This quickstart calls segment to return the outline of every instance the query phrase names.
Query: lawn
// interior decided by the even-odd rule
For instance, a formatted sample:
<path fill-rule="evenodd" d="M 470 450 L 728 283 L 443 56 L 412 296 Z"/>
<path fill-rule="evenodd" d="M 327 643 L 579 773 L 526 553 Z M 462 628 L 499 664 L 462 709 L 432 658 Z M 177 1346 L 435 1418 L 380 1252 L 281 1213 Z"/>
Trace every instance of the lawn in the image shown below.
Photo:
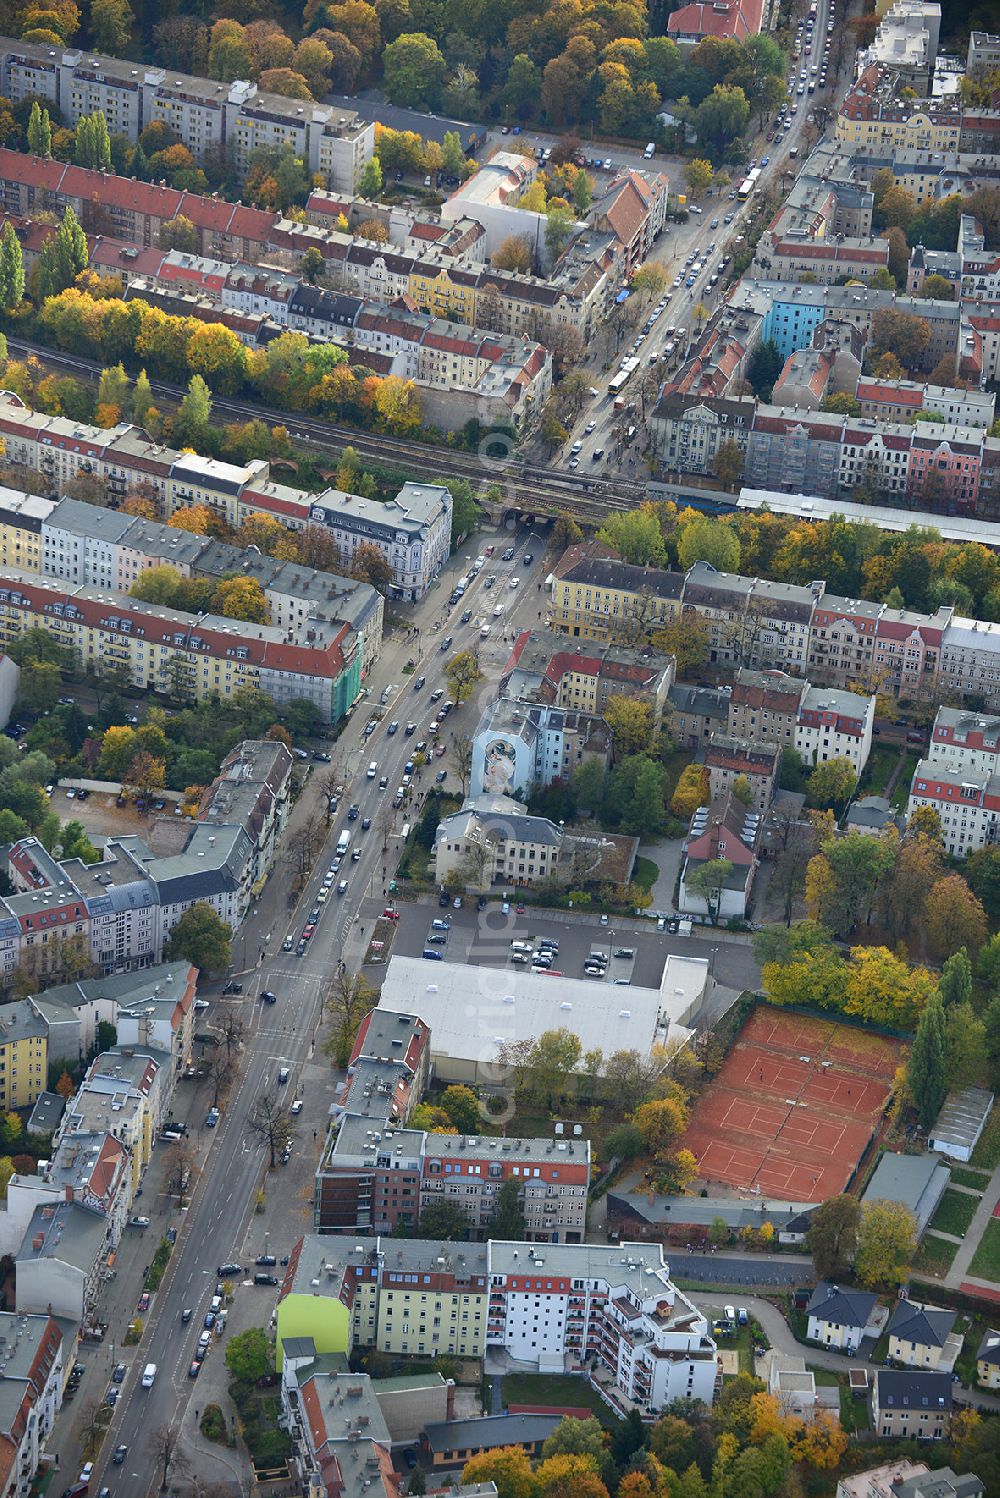
<path fill-rule="evenodd" d="M 970 1168 L 958 1167 L 951 1167 L 951 1184 L 966 1186 L 982 1193 L 988 1183 L 988 1174 Z"/>
<path fill-rule="evenodd" d="M 884 796 L 886 786 L 899 759 L 899 751 L 887 745 L 876 745 L 871 751 L 858 793 L 865 795 Z"/>
<path fill-rule="evenodd" d="M 993 1218 L 988 1223 L 969 1267 L 969 1273 L 973 1276 L 1000 1282 L 1000 1219 Z"/>
<path fill-rule="evenodd" d="M 659 867 L 653 860 L 643 857 L 636 857 L 632 878 L 632 882 L 645 891 L 651 890 L 659 874 Z"/>
<path fill-rule="evenodd" d="M 970 1163 L 975 1167 L 979 1167 L 993 1171 L 1000 1163 L 1000 1109 L 995 1108 L 990 1115 L 981 1137 L 975 1148 Z"/>
<path fill-rule="evenodd" d="M 943 1239 L 933 1237 L 928 1233 L 924 1237 L 913 1265 L 914 1270 L 930 1275 L 943 1278 L 950 1268 L 957 1251 L 958 1245 Z"/>
<path fill-rule="evenodd" d="M 904 812 L 906 807 L 914 772 L 920 759 L 920 754 L 910 751 L 906 755 L 904 766 L 900 774 L 891 797 L 891 805 L 899 812 Z"/>
<path fill-rule="evenodd" d="M 832 1370 L 812 1365 L 806 1362 L 806 1370 L 814 1374 L 814 1380 L 817 1387 L 829 1387 L 838 1386 L 841 1381 L 840 1376 Z"/>
<path fill-rule="evenodd" d="M 591 1409 L 605 1428 L 615 1431 L 620 1423 L 614 1413 L 584 1378 L 571 1375 L 549 1375 L 509 1374 L 502 1378 L 504 1406 L 517 1405 L 530 1405 L 555 1408 L 574 1407 Z"/>
<path fill-rule="evenodd" d="M 961 1192 L 946 1190 L 930 1224 L 931 1229 L 961 1237 L 965 1234 L 979 1205 L 979 1199 Z"/>
<path fill-rule="evenodd" d="M 840 1413 L 841 1423 L 847 1432 L 860 1432 L 869 1430 L 869 1404 L 867 1399 L 853 1396 L 846 1381 L 840 1385 Z"/>

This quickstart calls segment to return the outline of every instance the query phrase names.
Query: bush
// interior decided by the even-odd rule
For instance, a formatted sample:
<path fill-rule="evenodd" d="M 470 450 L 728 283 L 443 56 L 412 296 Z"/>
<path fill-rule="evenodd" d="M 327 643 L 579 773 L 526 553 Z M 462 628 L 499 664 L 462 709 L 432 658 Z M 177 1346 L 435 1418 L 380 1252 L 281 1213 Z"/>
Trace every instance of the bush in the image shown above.
<path fill-rule="evenodd" d="M 147 1291 L 154 1291 L 159 1288 L 171 1256 L 172 1246 L 169 1239 L 165 1237 L 160 1240 L 145 1281 Z"/>
<path fill-rule="evenodd" d="M 229 1444 L 229 1439 L 226 1421 L 220 1407 L 216 1404 L 209 1404 L 204 1411 L 199 1426 L 202 1435 L 207 1439 L 222 1444 Z"/>

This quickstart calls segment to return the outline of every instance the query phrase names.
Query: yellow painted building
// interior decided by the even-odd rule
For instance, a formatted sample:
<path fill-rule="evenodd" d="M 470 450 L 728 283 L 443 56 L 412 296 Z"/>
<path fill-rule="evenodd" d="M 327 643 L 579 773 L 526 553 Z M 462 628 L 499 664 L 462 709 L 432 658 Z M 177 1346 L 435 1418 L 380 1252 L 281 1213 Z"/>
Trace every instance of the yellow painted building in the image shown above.
<path fill-rule="evenodd" d="M 479 1359 L 484 1355 L 488 1304 L 486 1287 L 474 1290 L 457 1286 L 449 1288 L 446 1282 L 454 1277 L 450 1274 L 395 1276 L 390 1271 L 384 1275 L 378 1299 L 375 1344 L 381 1352 L 393 1354 L 429 1355 L 446 1354 Z M 428 1286 L 423 1283 L 396 1285 L 390 1282 L 401 1278 L 436 1282 Z"/>
<path fill-rule="evenodd" d="M 54 502 L 38 496 L 0 487 L 0 568 L 15 568 L 24 572 L 36 574 L 42 572 L 42 524 L 55 507 Z"/>
<path fill-rule="evenodd" d="M 854 109 L 849 94 L 837 118 L 836 135 L 840 142 L 870 149 L 898 151 L 952 152 L 958 151 L 961 132 L 961 116 L 956 110 L 937 117 L 922 109 L 905 117 L 902 110 L 891 107 L 881 114 L 870 108 Z"/>
<path fill-rule="evenodd" d="M 1000 1332 L 989 1327 L 984 1334 L 977 1352 L 977 1382 L 983 1387 L 1000 1391 Z"/>
<path fill-rule="evenodd" d="M 680 617 L 683 576 L 602 560 L 585 559 L 562 575 L 555 577 L 552 584 L 550 620 L 552 629 L 568 635 L 600 641 L 615 640 L 623 641 L 648 635 L 662 625 Z M 584 703 L 574 699 L 560 704 L 584 707 Z"/>
<path fill-rule="evenodd" d="M 0 1111 L 31 1107 L 46 1087 L 48 1058 L 47 1051 L 47 1025 L 29 1001 L 17 1001 L 0 1008 Z"/>
<path fill-rule="evenodd" d="M 416 260 L 409 277 L 409 293 L 421 311 L 440 318 L 452 318 L 469 325 L 475 322 L 476 299 L 475 273 L 465 272 L 456 281 L 446 268 L 432 274 L 428 273 L 428 268 Z"/>

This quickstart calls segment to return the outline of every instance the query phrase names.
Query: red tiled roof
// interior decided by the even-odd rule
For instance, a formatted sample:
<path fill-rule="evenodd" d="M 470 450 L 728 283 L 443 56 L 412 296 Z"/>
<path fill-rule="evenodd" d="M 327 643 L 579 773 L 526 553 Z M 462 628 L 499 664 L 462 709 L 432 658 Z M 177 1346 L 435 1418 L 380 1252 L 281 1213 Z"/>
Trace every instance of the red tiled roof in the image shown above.
<path fill-rule="evenodd" d="M 667 34 L 726 37 L 742 40 L 760 31 L 763 0 L 695 0 L 669 15 L 667 23 Z"/>

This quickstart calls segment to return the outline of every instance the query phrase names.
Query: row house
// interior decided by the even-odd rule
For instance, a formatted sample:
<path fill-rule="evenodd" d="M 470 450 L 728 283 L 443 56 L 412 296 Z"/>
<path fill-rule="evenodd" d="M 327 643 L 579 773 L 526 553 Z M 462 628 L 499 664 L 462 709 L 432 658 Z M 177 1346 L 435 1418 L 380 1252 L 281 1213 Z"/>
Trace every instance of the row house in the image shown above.
<path fill-rule="evenodd" d="M 686 576 L 683 593 L 683 612 L 695 612 L 709 627 L 709 659 L 713 664 L 737 666 L 750 664 L 747 638 L 749 603 L 755 580 L 735 574 L 719 573 L 709 562 L 699 561 L 690 568 Z"/>
<path fill-rule="evenodd" d="M 908 819 L 918 808 L 929 807 L 939 815 L 944 846 L 954 857 L 964 857 L 970 852 L 996 841 L 998 820 L 1000 816 L 1000 774 L 989 770 L 952 770 L 930 760 L 921 760 L 915 769 L 907 806 Z"/>
<path fill-rule="evenodd" d="M 613 234 L 624 247 L 624 273 L 628 278 L 640 267 L 650 252 L 665 223 L 670 183 L 665 175 L 629 169 L 613 178 L 591 207 L 587 221 L 600 232 Z"/>
<path fill-rule="evenodd" d="M 924 382 L 884 380 L 863 375 L 858 381 L 854 392 L 861 406 L 861 414 L 866 418 L 896 423 L 909 421 L 921 410 L 931 410 L 941 415 L 946 423 L 973 429 L 988 428 L 995 419 L 995 394 L 984 390 L 963 390 Z"/>
<path fill-rule="evenodd" d="M 884 608 L 879 619 L 874 656 L 874 667 L 878 680 L 902 695 L 924 695 L 933 690 L 937 683 L 944 633 L 954 613 L 950 606 L 942 606 L 930 617 L 912 611 Z"/>
<path fill-rule="evenodd" d="M 803 695 L 798 709 L 794 746 L 807 765 L 814 766 L 836 759 L 848 761 L 859 778 L 870 755 L 876 705 L 876 696 L 864 696 L 840 689 L 809 687 Z"/>

